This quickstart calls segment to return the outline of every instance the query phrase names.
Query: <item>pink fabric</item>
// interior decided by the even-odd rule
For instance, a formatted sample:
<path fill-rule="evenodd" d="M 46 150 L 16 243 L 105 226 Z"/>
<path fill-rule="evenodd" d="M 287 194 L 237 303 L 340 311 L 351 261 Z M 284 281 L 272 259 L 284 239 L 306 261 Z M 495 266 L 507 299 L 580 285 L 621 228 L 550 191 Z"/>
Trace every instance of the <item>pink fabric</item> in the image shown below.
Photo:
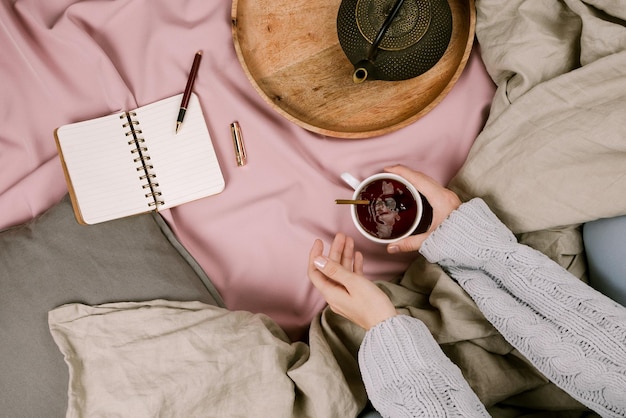
<path fill-rule="evenodd" d="M 205 51 L 194 89 L 201 101 L 226 180 L 226 189 L 222 194 L 191 203 L 162 213 L 181 241 L 210 276 L 230 308 L 263 312 L 274 318 L 293 338 L 298 338 L 324 303 L 305 275 L 308 253 L 314 239 L 320 237 L 328 244 L 337 230 L 352 235 L 365 255 L 368 278 L 389 280 L 401 273 L 414 256 L 389 256 L 381 246 L 364 241 L 352 225 L 348 207 L 334 205 L 334 199 L 351 197 L 351 192 L 338 177 L 345 170 L 360 178 L 377 172 L 387 165 L 401 163 L 423 171 L 445 184 L 459 168 L 484 122 L 495 89 L 475 48 L 460 80 L 443 102 L 424 118 L 400 131 L 381 137 L 362 140 L 334 139 L 311 133 L 285 120 L 265 103 L 246 78 L 237 59 L 232 42 L 230 20 L 231 1 L 185 0 L 181 1 L 153 0 L 77 1 L 3 0 L 0 6 L 0 80 L 2 86 L 0 124 L 0 229 L 27 221 L 55 204 L 67 191 L 53 139 L 53 130 L 60 125 L 142 105 L 182 91 L 195 50 Z M 246 167 L 236 167 L 228 124 L 234 119 L 241 123 L 249 158 Z"/>

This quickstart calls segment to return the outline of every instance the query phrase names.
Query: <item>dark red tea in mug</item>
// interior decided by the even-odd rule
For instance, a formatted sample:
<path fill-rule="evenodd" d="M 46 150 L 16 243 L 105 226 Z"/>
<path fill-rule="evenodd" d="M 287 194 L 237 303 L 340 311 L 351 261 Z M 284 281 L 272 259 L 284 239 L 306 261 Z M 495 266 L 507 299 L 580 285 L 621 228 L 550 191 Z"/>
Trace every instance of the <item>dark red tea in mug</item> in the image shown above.
<path fill-rule="evenodd" d="M 356 205 L 356 216 L 363 229 L 373 236 L 382 239 L 394 239 L 406 234 L 413 225 L 417 215 L 418 207 L 412 193 L 404 184 L 393 179 L 376 179 L 362 189 L 358 198 L 370 201 L 369 205 Z"/>

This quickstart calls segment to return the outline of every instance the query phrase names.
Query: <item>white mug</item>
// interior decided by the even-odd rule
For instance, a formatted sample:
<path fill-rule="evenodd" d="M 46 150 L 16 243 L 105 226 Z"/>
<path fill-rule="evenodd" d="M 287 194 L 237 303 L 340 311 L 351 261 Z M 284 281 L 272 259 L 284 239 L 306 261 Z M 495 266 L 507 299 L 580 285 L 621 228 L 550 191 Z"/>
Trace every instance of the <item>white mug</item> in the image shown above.
<path fill-rule="evenodd" d="M 367 206 L 367 211 L 371 219 L 370 231 L 360 222 L 357 210 L 364 218 L 365 208 L 358 209 L 362 205 L 351 204 L 351 210 L 352 220 L 358 231 L 365 237 L 375 242 L 385 244 L 397 241 L 417 233 L 424 210 L 421 196 L 412 184 L 400 176 L 390 173 L 381 173 L 375 174 L 361 181 L 357 179 L 349 173 L 341 173 L 341 179 L 354 189 L 353 200 L 360 200 L 365 199 L 362 195 L 369 185 L 378 180 L 393 180 L 403 185 L 411 194 L 408 204 L 416 206 L 404 212 L 405 207 L 392 198 L 389 205 L 385 202 L 389 199 L 378 198 Z M 393 227 L 397 224 L 402 223 L 406 231 L 400 235 L 394 234 Z M 411 217 L 411 219 L 402 219 L 402 215 Z M 407 228 L 407 222 L 411 223 Z M 372 231 L 375 225 L 376 231 Z"/>

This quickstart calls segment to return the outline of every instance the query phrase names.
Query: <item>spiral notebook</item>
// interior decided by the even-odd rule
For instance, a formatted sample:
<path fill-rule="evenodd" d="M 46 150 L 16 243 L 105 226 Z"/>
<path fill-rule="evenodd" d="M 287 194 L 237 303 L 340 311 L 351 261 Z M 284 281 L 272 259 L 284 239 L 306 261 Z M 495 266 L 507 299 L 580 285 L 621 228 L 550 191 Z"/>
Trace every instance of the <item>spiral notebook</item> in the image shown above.
<path fill-rule="evenodd" d="M 128 111 L 62 126 L 55 130 L 55 137 L 76 217 L 80 224 L 94 224 L 154 210 L 164 210 L 194 200 L 220 193 L 224 189 L 225 183 L 206 123 L 197 96 L 192 93 L 183 124 L 175 134 L 175 123 L 181 101 L 182 94 L 174 96 Z"/>

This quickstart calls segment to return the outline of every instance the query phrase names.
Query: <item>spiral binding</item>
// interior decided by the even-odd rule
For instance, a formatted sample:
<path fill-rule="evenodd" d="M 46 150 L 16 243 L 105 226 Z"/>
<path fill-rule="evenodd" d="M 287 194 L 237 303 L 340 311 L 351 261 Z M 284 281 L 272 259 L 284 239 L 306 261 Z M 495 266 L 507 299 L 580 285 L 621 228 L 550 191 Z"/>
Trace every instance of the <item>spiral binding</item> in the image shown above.
<path fill-rule="evenodd" d="M 128 145 L 134 147 L 129 151 L 136 156 L 133 160 L 133 162 L 142 164 L 136 167 L 137 172 L 144 172 L 139 177 L 140 180 L 145 180 L 148 182 L 142 185 L 142 189 L 149 189 L 149 192 L 144 194 L 146 198 L 151 198 L 151 201 L 147 203 L 149 207 L 157 207 L 166 203 L 161 198 L 162 194 L 158 189 L 159 185 L 156 181 L 156 174 L 153 173 L 154 166 L 148 162 L 152 159 L 148 153 L 148 148 L 144 145 L 145 141 L 142 136 L 142 131 L 139 127 L 139 121 L 135 119 L 137 113 L 133 112 L 126 112 L 120 116 L 120 119 L 127 121 L 122 124 L 122 128 L 131 128 L 124 134 L 128 137 L 133 137 L 128 141 Z"/>

